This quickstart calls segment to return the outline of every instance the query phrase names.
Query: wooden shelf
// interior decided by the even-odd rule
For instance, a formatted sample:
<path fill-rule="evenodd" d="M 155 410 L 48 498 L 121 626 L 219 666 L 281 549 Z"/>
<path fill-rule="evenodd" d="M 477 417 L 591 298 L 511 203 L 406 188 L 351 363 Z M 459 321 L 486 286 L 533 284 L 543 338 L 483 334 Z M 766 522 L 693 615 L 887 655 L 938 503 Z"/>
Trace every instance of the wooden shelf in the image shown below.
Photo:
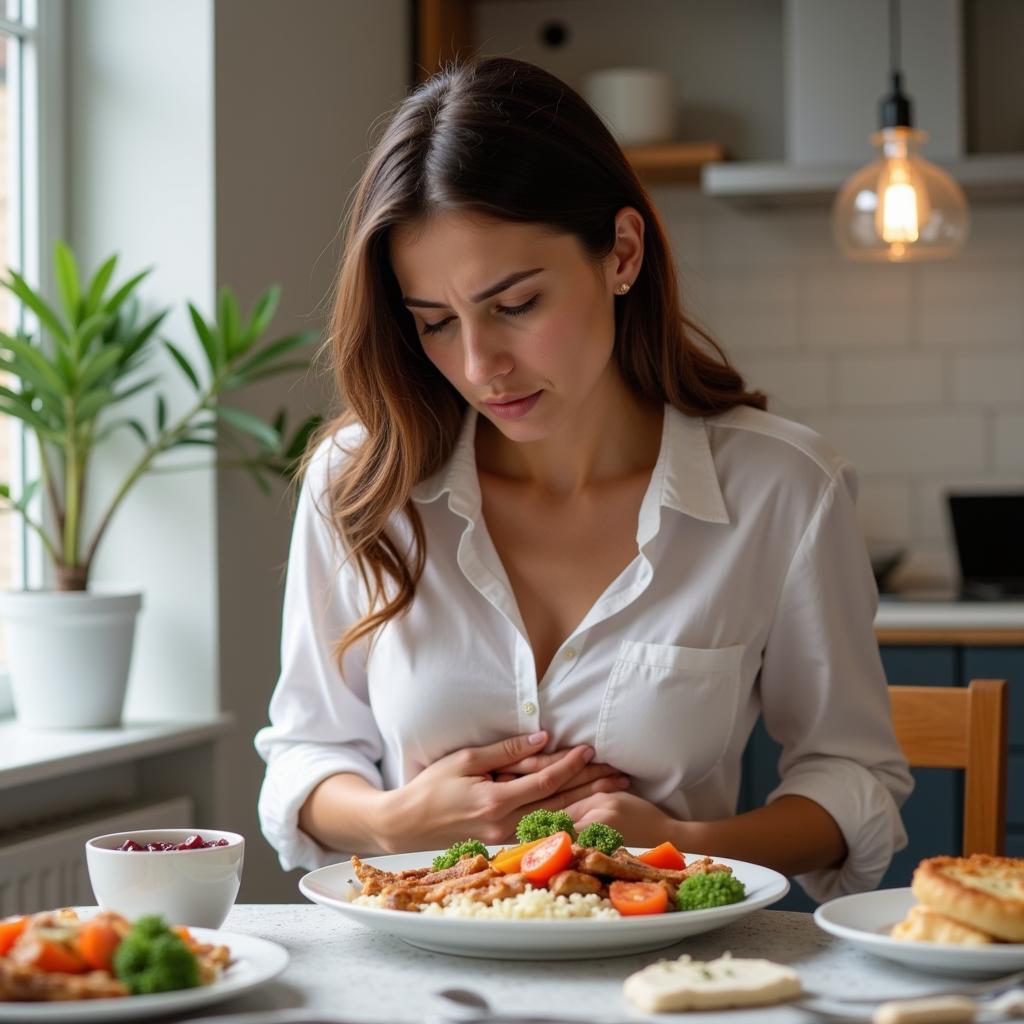
<path fill-rule="evenodd" d="M 718 142 L 677 142 L 656 145 L 625 147 L 624 152 L 637 173 L 645 180 L 651 182 L 682 182 L 699 183 L 701 166 L 710 162 L 719 162 L 725 159 L 724 147 Z"/>
<path fill-rule="evenodd" d="M 470 55 L 474 49 L 472 8 L 474 0 L 415 0 L 415 79 L 420 82 L 440 69 L 442 65 Z M 698 183 L 700 178 L 700 169 L 706 163 L 725 160 L 724 146 L 715 142 L 679 142 L 657 145 L 625 148 L 626 155 L 640 176 L 648 183 Z"/>

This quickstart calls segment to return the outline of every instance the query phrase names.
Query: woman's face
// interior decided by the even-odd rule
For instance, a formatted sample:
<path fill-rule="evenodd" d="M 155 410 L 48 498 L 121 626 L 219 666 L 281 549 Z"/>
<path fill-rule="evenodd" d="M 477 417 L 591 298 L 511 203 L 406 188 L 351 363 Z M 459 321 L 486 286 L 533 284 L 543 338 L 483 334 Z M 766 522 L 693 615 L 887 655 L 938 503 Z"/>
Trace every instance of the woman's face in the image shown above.
<path fill-rule="evenodd" d="M 617 217 L 617 247 L 599 266 L 587 257 L 575 236 L 552 233 L 543 226 L 508 222 L 459 212 L 442 213 L 422 225 L 401 227 L 392 232 L 390 250 L 392 265 L 426 355 L 465 400 L 512 440 L 531 441 L 548 437 L 577 418 L 587 406 L 622 387 L 613 359 L 615 287 L 635 279 L 642 250 L 642 218 L 633 210 L 623 210 Z"/>

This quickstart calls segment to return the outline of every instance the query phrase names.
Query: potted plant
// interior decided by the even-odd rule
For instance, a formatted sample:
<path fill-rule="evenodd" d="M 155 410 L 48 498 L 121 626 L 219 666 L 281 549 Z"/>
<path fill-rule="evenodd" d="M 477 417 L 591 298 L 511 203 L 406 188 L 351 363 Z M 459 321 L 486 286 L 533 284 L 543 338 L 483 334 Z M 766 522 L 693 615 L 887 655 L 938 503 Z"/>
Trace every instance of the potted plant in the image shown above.
<path fill-rule="evenodd" d="M 189 302 L 188 309 L 203 355 L 196 366 L 176 344 L 157 335 L 167 310 L 142 318 L 136 291 L 151 270 L 142 270 L 115 287 L 116 254 L 105 261 L 88 282 L 81 281 L 71 249 L 59 242 L 53 254 L 60 307 L 52 306 L 13 269 L 1 283 L 38 319 L 39 332 L 0 334 L 0 413 L 20 419 L 34 439 L 40 474 L 16 494 L 9 483 L 0 483 L 0 509 L 19 513 L 44 546 L 54 571 L 55 590 L 9 591 L 0 595 L 0 613 L 6 626 L 13 701 L 19 721 L 31 727 L 82 727 L 111 725 L 120 722 L 140 594 L 102 594 L 90 589 L 90 572 L 99 547 L 128 492 L 172 448 L 228 442 L 238 456 L 216 463 L 246 468 L 265 492 L 270 490 L 268 474 L 292 475 L 318 417 L 309 417 L 287 438 L 283 410 L 272 423 L 220 401 L 222 395 L 269 376 L 306 371 L 310 361 L 295 356 L 315 335 L 304 331 L 264 342 L 281 293 L 275 285 L 265 291 L 246 318 L 229 288 L 221 290 L 216 315 L 209 321 Z M 140 448 L 95 523 L 86 524 L 83 512 L 93 453 L 117 431 L 132 431 Z M 146 366 L 162 346 L 194 391 L 187 408 L 173 414 L 163 394 L 155 394 L 151 423 L 120 412 L 124 400 L 157 387 L 160 377 Z M 41 491 L 45 513 L 35 513 L 34 498 Z"/>

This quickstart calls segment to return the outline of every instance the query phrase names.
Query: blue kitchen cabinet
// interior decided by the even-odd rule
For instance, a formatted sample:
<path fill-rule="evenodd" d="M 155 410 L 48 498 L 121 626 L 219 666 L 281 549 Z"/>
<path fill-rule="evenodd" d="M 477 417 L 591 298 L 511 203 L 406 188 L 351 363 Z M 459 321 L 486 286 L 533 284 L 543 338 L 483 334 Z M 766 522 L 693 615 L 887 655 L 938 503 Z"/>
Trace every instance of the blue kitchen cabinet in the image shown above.
<path fill-rule="evenodd" d="M 915 789 L 903 807 L 903 817 L 910 845 L 895 856 L 879 887 L 908 886 L 913 869 L 922 858 L 943 853 L 958 853 L 960 849 L 963 790 L 961 773 L 953 770 L 928 768 L 913 770 Z M 948 646 L 888 646 L 882 648 L 882 660 L 890 684 L 946 686 L 956 685 L 959 680 L 957 648 Z M 767 734 L 763 720 L 759 720 L 745 749 L 739 805 L 740 812 L 762 806 L 767 796 L 778 784 L 778 762 L 782 747 Z M 786 898 L 774 905 L 775 909 L 809 911 L 817 905 L 795 884 Z"/>

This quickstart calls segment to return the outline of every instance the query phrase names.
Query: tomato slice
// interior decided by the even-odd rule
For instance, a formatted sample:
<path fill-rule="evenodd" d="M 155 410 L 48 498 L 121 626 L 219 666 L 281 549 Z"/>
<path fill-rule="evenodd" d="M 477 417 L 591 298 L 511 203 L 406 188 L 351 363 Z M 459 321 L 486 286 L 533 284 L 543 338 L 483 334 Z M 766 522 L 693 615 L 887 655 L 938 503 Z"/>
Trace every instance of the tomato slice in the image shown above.
<path fill-rule="evenodd" d="M 523 857 L 527 851 L 544 841 L 544 837 L 498 852 L 490 862 L 491 867 L 503 873 L 512 873 L 520 871 Z"/>
<path fill-rule="evenodd" d="M 616 881 L 609 886 L 609 897 L 614 908 L 624 916 L 659 914 L 666 911 L 668 904 L 668 894 L 666 888 L 656 883 Z"/>
<path fill-rule="evenodd" d="M 671 870 L 682 870 L 685 866 L 685 858 L 671 842 L 666 841 L 658 846 L 639 855 L 638 859 L 652 867 Z"/>
<path fill-rule="evenodd" d="M 573 863 L 572 841 L 568 833 L 562 831 L 545 838 L 524 853 L 521 863 L 521 871 L 527 881 L 537 885 L 543 885 L 555 874 L 569 867 Z"/>

